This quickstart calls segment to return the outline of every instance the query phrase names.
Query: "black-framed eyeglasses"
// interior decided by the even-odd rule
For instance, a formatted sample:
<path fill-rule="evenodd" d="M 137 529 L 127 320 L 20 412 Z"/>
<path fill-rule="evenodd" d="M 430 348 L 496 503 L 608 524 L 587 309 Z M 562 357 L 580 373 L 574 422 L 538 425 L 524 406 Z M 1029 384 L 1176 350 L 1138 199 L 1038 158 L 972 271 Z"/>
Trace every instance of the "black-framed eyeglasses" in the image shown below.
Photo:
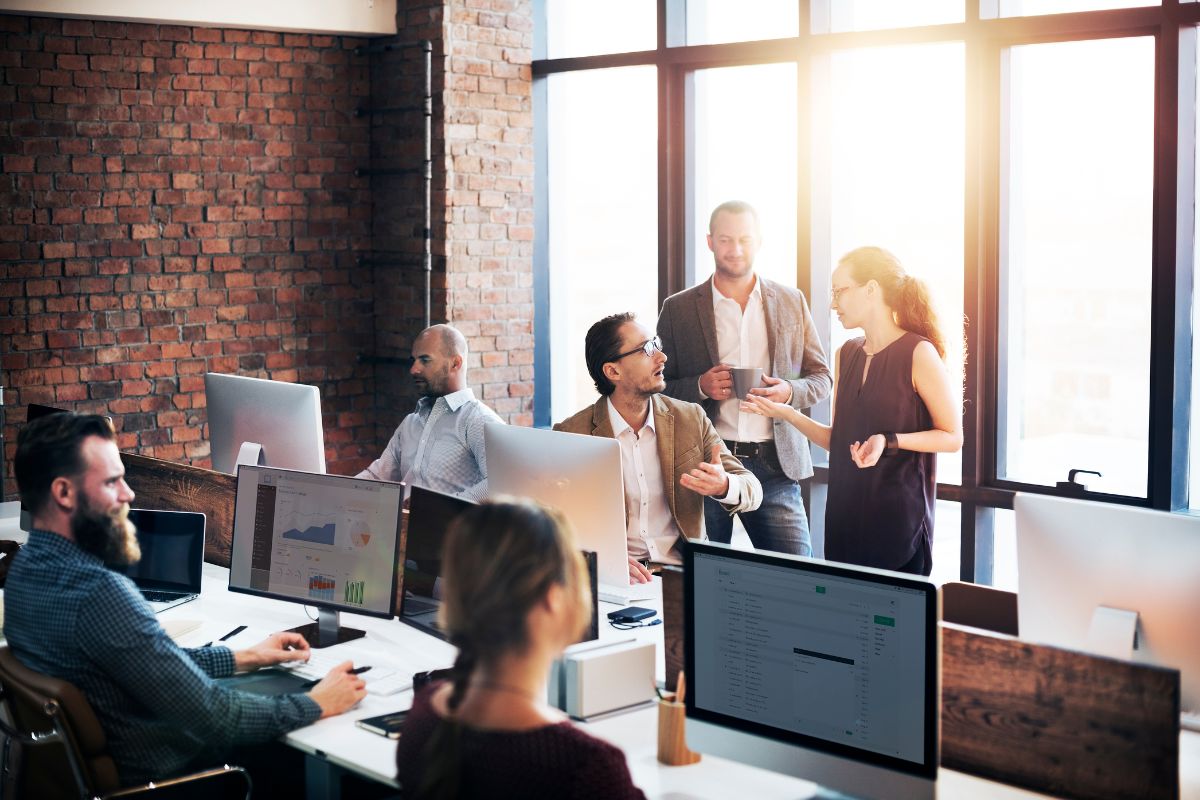
<path fill-rule="evenodd" d="M 610 359 L 610 362 L 614 362 L 640 351 L 648 357 L 652 357 L 654 353 L 662 351 L 662 345 L 660 337 L 656 335 L 652 338 L 644 342 L 635 349 L 620 354 Z"/>

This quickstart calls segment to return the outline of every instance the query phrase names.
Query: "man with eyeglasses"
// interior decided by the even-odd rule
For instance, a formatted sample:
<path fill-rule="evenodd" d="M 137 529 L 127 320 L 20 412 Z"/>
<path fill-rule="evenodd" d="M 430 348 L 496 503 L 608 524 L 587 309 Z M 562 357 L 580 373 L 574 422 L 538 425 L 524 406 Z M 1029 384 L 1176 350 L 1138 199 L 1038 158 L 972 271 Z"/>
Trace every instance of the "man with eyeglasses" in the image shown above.
<path fill-rule="evenodd" d="M 719 204 L 710 217 L 707 244 L 714 256 L 715 272 L 711 279 L 665 299 L 657 324 L 668 359 L 665 374 L 667 395 L 702 405 L 728 447 L 762 483 L 764 496 L 761 506 L 752 511 L 736 510 L 755 547 L 808 556 L 813 554 L 808 523 L 798 482 L 813 475 L 809 442 L 794 427 L 740 411 L 740 399 L 734 395 L 732 367 L 760 367 L 763 384 L 749 392 L 803 410 L 829 396 L 833 385 L 830 370 L 805 298 L 798 290 L 757 276 L 752 267 L 761 238 L 757 214 L 753 207 L 737 200 Z M 705 502 L 706 533 L 711 540 L 728 543 L 732 534 L 732 514 L 714 501 Z"/>
<path fill-rule="evenodd" d="M 667 359 L 657 336 L 630 312 L 606 317 L 590 327 L 585 340 L 585 358 L 589 372 L 601 397 L 596 403 L 555 426 L 558 431 L 616 438 L 621 448 L 630 578 L 632 583 L 650 580 L 649 563 L 681 563 L 680 537 L 703 538 L 704 497 L 711 497 L 730 513 L 757 509 L 763 497 L 760 481 L 729 453 L 701 406 L 665 397 L 663 372 Z"/>

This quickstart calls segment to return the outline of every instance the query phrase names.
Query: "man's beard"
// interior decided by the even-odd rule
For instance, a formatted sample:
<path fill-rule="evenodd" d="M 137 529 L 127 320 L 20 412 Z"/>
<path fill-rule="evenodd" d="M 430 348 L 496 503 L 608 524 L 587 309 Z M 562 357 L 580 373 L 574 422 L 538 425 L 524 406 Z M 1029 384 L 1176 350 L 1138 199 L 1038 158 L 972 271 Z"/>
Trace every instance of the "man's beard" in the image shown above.
<path fill-rule="evenodd" d="M 129 504 L 122 504 L 108 513 L 94 511 L 81 492 L 79 507 L 71 518 L 71 531 L 77 545 L 85 551 L 99 558 L 109 567 L 119 568 L 135 564 L 141 557 L 135 526 L 128 520 Z"/>

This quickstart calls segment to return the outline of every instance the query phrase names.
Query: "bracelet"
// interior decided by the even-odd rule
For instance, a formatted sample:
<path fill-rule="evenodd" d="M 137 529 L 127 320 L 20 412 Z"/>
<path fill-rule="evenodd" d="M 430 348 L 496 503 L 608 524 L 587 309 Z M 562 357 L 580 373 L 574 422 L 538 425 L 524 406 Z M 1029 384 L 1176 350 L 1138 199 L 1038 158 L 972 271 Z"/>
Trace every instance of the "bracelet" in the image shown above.
<path fill-rule="evenodd" d="M 898 453 L 899 451 L 897 436 L 894 432 L 886 432 L 882 433 L 885 439 L 885 448 L 881 456 L 892 456 Z"/>

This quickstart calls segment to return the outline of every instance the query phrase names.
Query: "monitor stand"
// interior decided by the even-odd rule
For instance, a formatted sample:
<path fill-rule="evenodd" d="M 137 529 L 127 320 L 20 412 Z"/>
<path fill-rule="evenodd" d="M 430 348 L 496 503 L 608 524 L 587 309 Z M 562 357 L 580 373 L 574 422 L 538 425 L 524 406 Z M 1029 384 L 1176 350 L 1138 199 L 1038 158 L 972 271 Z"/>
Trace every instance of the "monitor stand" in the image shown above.
<path fill-rule="evenodd" d="M 237 475 L 237 465 L 265 466 L 266 462 L 264 450 L 261 444 L 247 441 L 242 443 L 235 462 L 234 474 Z"/>
<path fill-rule="evenodd" d="M 1138 612 L 1130 610 L 1113 608 L 1101 605 L 1095 608 L 1088 631 L 1088 649 L 1094 654 L 1127 660 L 1132 660 L 1137 646 Z"/>
<path fill-rule="evenodd" d="M 318 621 L 294 628 L 289 631 L 300 634 L 308 643 L 310 647 L 317 649 L 327 647 L 360 638 L 365 635 L 365 631 L 358 629 L 341 627 L 339 621 L 340 615 L 339 611 L 321 608 L 318 612 Z"/>

